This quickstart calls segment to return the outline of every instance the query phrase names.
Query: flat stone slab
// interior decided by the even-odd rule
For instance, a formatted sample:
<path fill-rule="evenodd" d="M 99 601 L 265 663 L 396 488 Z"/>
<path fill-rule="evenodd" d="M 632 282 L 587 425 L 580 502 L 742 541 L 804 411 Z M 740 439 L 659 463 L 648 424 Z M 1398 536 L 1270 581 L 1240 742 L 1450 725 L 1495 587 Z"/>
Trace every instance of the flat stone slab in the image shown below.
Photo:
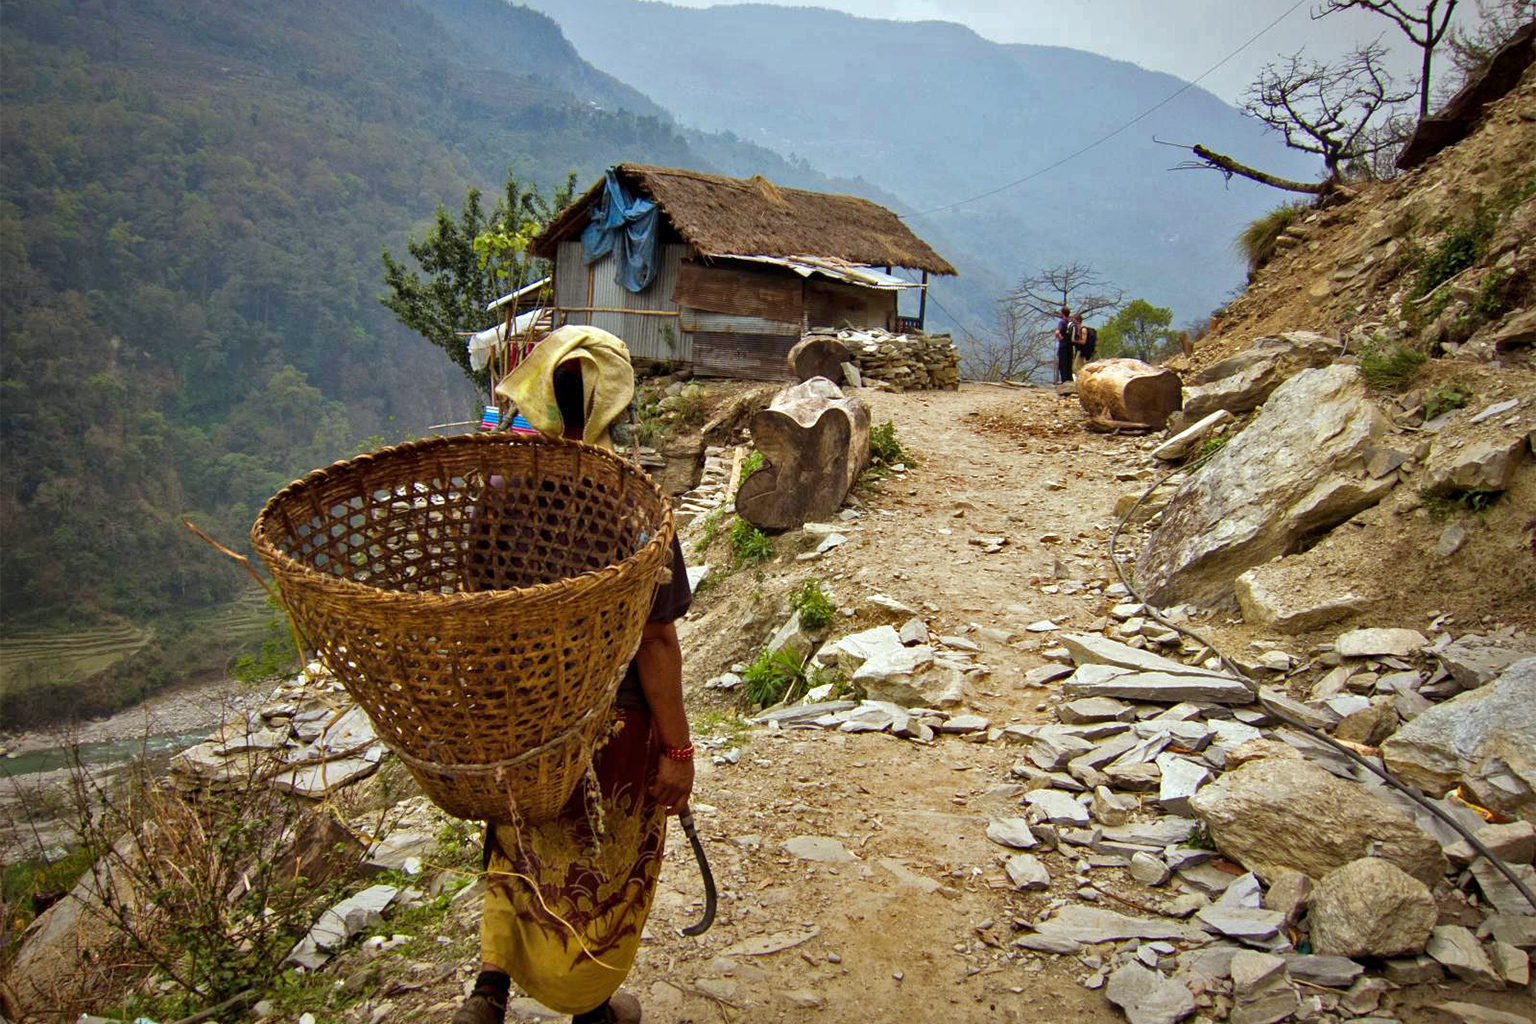
<path fill-rule="evenodd" d="M 1344 657 L 1380 657 L 1384 656 L 1405 657 L 1416 652 L 1427 644 L 1427 639 L 1415 630 L 1399 628 L 1364 628 L 1350 631 L 1339 636 L 1335 642 L 1335 652 Z"/>
<path fill-rule="evenodd" d="M 1250 704 L 1254 699 L 1254 694 L 1245 683 L 1232 677 L 1190 672 L 1139 671 L 1109 666 L 1088 665 L 1080 668 L 1063 685 L 1063 692 L 1072 697 L 1109 697 L 1140 702 L 1174 704 L 1189 701 L 1234 705 Z"/>
<path fill-rule="evenodd" d="M 1130 917 L 1111 910 L 1070 903 L 1050 919 L 1037 924 L 1036 933 L 1052 937 L 1093 944 L 1131 939 L 1205 941 L 1206 935 L 1200 928 L 1179 921 Z"/>
<path fill-rule="evenodd" d="M 1167 977 L 1138 963 L 1133 962 L 1121 967 L 1109 976 L 1105 994 L 1111 1002 L 1120 1007 L 1131 1024 L 1173 1024 L 1193 1014 L 1197 1008 L 1194 997 L 1186 986 L 1179 980 Z"/>
<path fill-rule="evenodd" d="M 1202 669 L 1186 665 L 1181 662 L 1121 643 L 1093 633 L 1070 633 L 1060 636 L 1060 642 L 1070 653 L 1076 666 L 1103 665 L 1127 669 L 1178 674 L 1208 674 Z"/>
<path fill-rule="evenodd" d="M 1177 844 L 1188 838 L 1195 830 L 1197 823 L 1194 819 L 1172 816 L 1166 816 L 1149 821 L 1105 828 L 1103 832 L 1105 840 L 1162 848 Z"/>
<path fill-rule="evenodd" d="M 1284 915 L 1280 912 L 1218 904 L 1202 907 L 1194 917 L 1215 933 L 1242 941 L 1265 941 L 1275 937 L 1284 923 Z"/>
<path fill-rule="evenodd" d="M 850 862 L 857 859 L 837 840 L 829 837 L 809 836 L 796 836 L 784 843 L 785 850 L 803 860 L 832 863 Z"/>
<path fill-rule="evenodd" d="M 1082 828 L 1089 826 L 1089 814 L 1087 809 L 1069 794 L 1053 789 L 1037 789 L 1025 794 L 1024 803 L 1039 814 L 1044 821 L 1051 824 Z"/>
<path fill-rule="evenodd" d="M 854 701 L 829 701 L 818 703 L 771 709 L 755 717 L 751 721 L 756 724 L 764 724 L 775 722 L 782 724 L 811 720 L 822 716 L 851 710 L 858 706 Z"/>

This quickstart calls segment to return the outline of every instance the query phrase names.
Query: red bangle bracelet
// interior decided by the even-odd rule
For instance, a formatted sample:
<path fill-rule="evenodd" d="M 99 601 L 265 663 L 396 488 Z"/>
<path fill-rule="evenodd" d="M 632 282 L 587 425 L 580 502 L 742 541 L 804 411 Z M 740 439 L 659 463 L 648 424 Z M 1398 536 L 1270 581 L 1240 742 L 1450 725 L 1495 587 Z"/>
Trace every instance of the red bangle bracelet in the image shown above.
<path fill-rule="evenodd" d="M 694 760 L 695 747 L 691 744 L 682 748 L 672 748 L 664 747 L 663 752 L 666 757 L 675 761 L 685 762 Z"/>

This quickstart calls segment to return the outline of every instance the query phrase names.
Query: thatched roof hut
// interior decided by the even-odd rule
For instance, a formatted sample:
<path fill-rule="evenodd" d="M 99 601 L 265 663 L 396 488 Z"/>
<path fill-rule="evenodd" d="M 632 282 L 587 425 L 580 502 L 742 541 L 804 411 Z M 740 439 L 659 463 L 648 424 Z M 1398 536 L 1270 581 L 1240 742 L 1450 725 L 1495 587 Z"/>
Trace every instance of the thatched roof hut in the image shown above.
<path fill-rule="evenodd" d="M 679 169 L 624 163 L 614 170 L 634 190 L 656 201 L 682 239 L 701 255 L 716 258 L 734 255 L 827 257 L 858 264 L 907 268 L 951 276 L 957 271 L 888 209 L 863 198 L 776 186 L 760 176 L 742 179 Z M 535 254 L 553 259 L 558 241 L 578 237 L 605 185 L 601 180 L 562 213 L 531 243 Z"/>
<path fill-rule="evenodd" d="M 787 374 L 786 354 L 807 330 L 844 326 L 905 331 L 922 329 L 928 274 L 952 275 L 956 270 L 889 210 L 865 199 L 776 186 L 762 178 L 739 179 L 685 170 L 626 163 L 615 167 L 553 221 L 531 244 L 532 252 L 554 262 L 551 325 L 592 324 L 622 337 L 635 359 L 690 366 L 702 374 L 777 380 Z M 916 310 L 901 316 L 899 294 L 916 295 Z M 895 275 L 892 267 L 922 274 Z"/>

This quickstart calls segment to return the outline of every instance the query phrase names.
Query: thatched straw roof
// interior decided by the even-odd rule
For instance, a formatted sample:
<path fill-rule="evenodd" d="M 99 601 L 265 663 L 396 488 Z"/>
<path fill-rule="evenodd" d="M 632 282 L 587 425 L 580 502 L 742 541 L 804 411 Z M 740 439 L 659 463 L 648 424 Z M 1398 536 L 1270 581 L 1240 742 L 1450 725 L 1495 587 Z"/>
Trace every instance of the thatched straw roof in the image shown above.
<path fill-rule="evenodd" d="M 876 266 L 897 266 L 946 275 L 956 274 L 955 269 L 886 208 L 862 198 L 780 187 L 760 177 L 740 179 L 671 168 L 625 163 L 614 168 L 629 187 L 655 200 L 682 238 L 705 256 L 749 255 L 827 257 Z M 577 238 L 589 219 L 588 211 L 605 185 L 600 179 L 589 191 L 559 215 L 531 245 L 535 254 L 552 259 L 558 241 Z"/>

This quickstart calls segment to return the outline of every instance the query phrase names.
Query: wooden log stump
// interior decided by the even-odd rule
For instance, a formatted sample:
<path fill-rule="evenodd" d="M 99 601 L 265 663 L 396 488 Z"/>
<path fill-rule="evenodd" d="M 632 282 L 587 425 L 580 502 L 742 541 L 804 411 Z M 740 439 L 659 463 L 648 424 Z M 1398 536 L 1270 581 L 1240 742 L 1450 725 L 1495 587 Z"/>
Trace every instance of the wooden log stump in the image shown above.
<path fill-rule="evenodd" d="M 764 466 L 746 479 L 737 492 L 735 505 L 738 515 L 762 529 L 781 531 L 830 516 L 838 510 L 869 461 L 869 411 L 861 399 L 847 396 L 827 379 L 816 378 L 780 391 L 768 408 L 755 414 L 751 422 L 753 444 L 764 456 Z"/>
<path fill-rule="evenodd" d="M 1082 406 L 1092 420 L 1126 425 L 1132 424 L 1161 429 L 1171 414 L 1182 408 L 1182 383 L 1177 374 L 1165 368 L 1151 366 L 1139 360 L 1119 358 L 1101 360 L 1085 365 L 1076 377 L 1077 391 Z"/>
<path fill-rule="evenodd" d="M 791 348 L 787 356 L 789 367 L 796 380 L 803 382 L 819 376 L 835 382 L 843 380 L 842 364 L 853 360 L 848 350 L 838 339 L 822 336 L 811 336 L 803 339 Z"/>

